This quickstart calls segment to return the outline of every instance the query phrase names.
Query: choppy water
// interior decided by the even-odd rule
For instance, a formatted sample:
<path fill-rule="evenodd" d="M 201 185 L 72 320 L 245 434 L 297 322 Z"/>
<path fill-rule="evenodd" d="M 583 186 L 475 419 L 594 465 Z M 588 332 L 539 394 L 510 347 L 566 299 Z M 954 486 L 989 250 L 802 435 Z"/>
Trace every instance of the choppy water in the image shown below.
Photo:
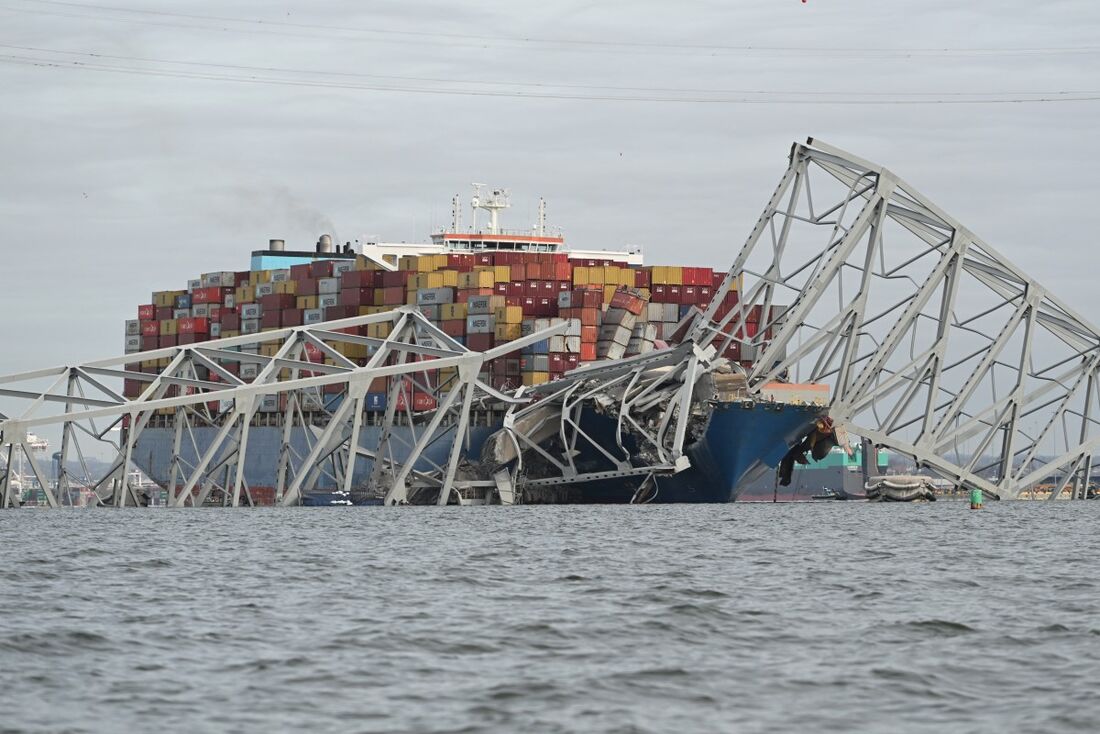
<path fill-rule="evenodd" d="M 955 501 L 929 505 L 806 504 L 659 507 L 357 508 L 270 510 L 0 511 L 0 731 L 620 732 L 1100 731 L 1100 593 L 1096 570 L 1099 503 L 995 503 L 978 513 Z"/>

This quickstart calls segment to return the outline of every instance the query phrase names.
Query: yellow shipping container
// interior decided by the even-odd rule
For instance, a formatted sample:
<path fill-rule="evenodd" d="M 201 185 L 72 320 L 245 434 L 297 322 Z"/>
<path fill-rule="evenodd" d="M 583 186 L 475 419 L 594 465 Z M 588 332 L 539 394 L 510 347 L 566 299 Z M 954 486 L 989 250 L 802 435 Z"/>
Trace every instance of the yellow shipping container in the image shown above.
<path fill-rule="evenodd" d="M 250 271 L 249 282 L 254 285 L 271 282 L 271 271 L 267 270 L 262 270 L 258 271 Z"/>
<path fill-rule="evenodd" d="M 603 300 L 605 305 L 609 304 L 615 293 L 618 288 L 618 285 L 605 285 L 603 290 L 604 292 L 604 296 Z"/>
<path fill-rule="evenodd" d="M 249 285 L 236 288 L 234 294 L 236 304 L 253 303 L 255 297 L 254 286 Z"/>
<path fill-rule="evenodd" d="M 220 335 L 220 338 L 228 338 L 233 337 L 240 336 L 239 330 L 223 330 Z"/>
<path fill-rule="evenodd" d="M 279 282 L 274 284 L 274 292 L 277 294 L 287 294 L 294 295 L 297 293 L 298 281 L 293 280 Z"/>
<path fill-rule="evenodd" d="M 421 273 L 431 273 L 437 269 L 435 258 L 431 255 L 422 255 L 416 257 L 416 264 L 415 269 Z"/>
<path fill-rule="evenodd" d="M 619 268 L 619 285 L 624 287 L 633 288 L 635 285 L 635 273 L 633 269 L 627 268 Z"/>
<path fill-rule="evenodd" d="M 367 328 L 368 336 L 380 339 L 384 339 L 390 335 L 392 328 L 392 324 L 387 322 L 383 323 L 368 324 Z"/>
<path fill-rule="evenodd" d="M 264 356 L 275 357 L 281 345 L 274 343 L 266 343 L 261 345 L 260 346 L 260 354 Z"/>
<path fill-rule="evenodd" d="M 178 333 L 178 322 L 174 319 L 160 321 L 159 324 L 160 333 L 162 336 L 175 335 Z"/>
<path fill-rule="evenodd" d="M 484 288 L 492 288 L 495 283 L 495 267 L 480 267 L 468 272 L 458 274 L 459 278 L 458 287 L 469 289 Z"/>
<path fill-rule="evenodd" d="M 669 285 L 683 285 L 682 268 L 677 266 L 654 266 L 652 269 L 651 280 L 652 284 Z"/>
<path fill-rule="evenodd" d="M 443 278 L 443 287 L 457 287 L 458 283 L 458 271 L 446 269 L 442 269 L 437 271 Z"/>
<path fill-rule="evenodd" d="M 152 296 L 154 304 L 159 307 L 175 307 L 175 300 L 178 295 L 183 295 L 187 291 L 179 290 L 167 291 L 153 292 Z"/>
<path fill-rule="evenodd" d="M 342 342 L 335 342 L 332 345 L 337 351 L 349 359 L 355 360 L 368 358 L 368 350 L 367 345 L 353 344 Z"/>
<path fill-rule="evenodd" d="M 439 385 L 444 386 L 457 380 L 458 376 L 458 372 L 457 367 L 449 367 L 447 368 L 443 368 L 439 370 Z"/>
<path fill-rule="evenodd" d="M 448 320 L 466 319 L 468 314 L 467 311 L 467 305 L 464 303 L 441 304 L 441 320 Z"/>
<path fill-rule="evenodd" d="M 502 306 L 495 309 L 495 318 L 498 323 L 519 324 L 523 319 L 523 310 L 521 306 Z"/>
<path fill-rule="evenodd" d="M 143 370 L 147 369 L 156 368 L 158 365 L 158 360 L 153 359 L 151 360 L 144 360 L 140 363 Z"/>
<path fill-rule="evenodd" d="M 573 268 L 573 279 L 572 281 L 575 286 L 582 286 L 590 284 L 589 277 L 589 268 L 582 266 L 577 266 Z"/>
<path fill-rule="evenodd" d="M 171 358 L 164 357 L 166 358 L 161 358 L 157 360 L 157 368 L 161 370 L 168 368 L 171 361 Z"/>
<path fill-rule="evenodd" d="M 525 386 L 534 386 L 544 384 L 549 382 L 550 377 L 548 372 L 522 372 L 522 384 Z"/>
<path fill-rule="evenodd" d="M 380 265 L 368 258 L 362 255 L 357 255 L 355 260 L 354 269 L 358 271 L 372 271 L 381 269 Z"/>
<path fill-rule="evenodd" d="M 522 337 L 522 323 L 506 323 L 498 321 L 495 325 L 494 330 L 495 339 L 498 343 L 504 341 L 510 341 Z"/>
<path fill-rule="evenodd" d="M 318 296 L 298 296 L 296 299 L 296 309 L 314 309 L 318 308 Z"/>
<path fill-rule="evenodd" d="M 416 305 L 417 299 L 417 294 L 416 290 L 408 290 L 406 297 L 406 305 Z"/>
<path fill-rule="evenodd" d="M 494 283 L 510 282 L 511 277 L 511 268 L 507 265 L 493 265 L 494 279 Z"/>
<path fill-rule="evenodd" d="M 417 256 L 401 256 L 398 262 L 398 269 L 400 270 L 417 271 Z"/>
<path fill-rule="evenodd" d="M 374 305 L 379 307 L 384 305 L 384 300 L 385 296 L 384 289 L 380 288 L 376 288 L 373 293 L 373 301 Z"/>

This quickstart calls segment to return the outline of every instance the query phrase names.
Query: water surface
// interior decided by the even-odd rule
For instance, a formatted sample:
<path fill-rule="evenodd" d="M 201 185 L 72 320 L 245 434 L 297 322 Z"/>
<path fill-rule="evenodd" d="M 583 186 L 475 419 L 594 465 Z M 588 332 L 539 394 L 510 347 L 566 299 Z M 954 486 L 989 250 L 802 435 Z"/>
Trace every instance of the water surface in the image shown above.
<path fill-rule="evenodd" d="M 1100 595 L 1095 563 L 1100 502 L 992 503 L 977 513 L 958 501 L 923 505 L 820 504 L 620 507 L 356 508 L 0 511 L 0 731 L 55 732 L 183 731 L 440 732 L 904 732 L 1099 731 Z"/>

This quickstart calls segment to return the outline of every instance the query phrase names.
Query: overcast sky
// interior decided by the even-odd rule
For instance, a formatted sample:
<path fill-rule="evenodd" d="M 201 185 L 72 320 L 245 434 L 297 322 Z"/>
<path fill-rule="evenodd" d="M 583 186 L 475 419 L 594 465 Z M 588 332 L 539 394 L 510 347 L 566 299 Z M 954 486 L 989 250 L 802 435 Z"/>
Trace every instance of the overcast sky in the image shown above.
<path fill-rule="evenodd" d="M 268 2 L 114 2 L 104 5 L 5 0 L 0 9 L 0 161 L 0 234 L 1 372 L 114 355 L 123 351 L 123 323 L 154 289 L 176 288 L 205 271 L 247 269 L 250 251 L 279 236 L 295 247 L 309 247 L 324 228 L 346 239 L 421 240 L 448 219 L 451 194 L 468 195 L 471 180 L 512 187 L 514 205 L 504 224 L 529 226 L 539 195 L 547 198 L 550 219 L 576 248 L 643 246 L 648 262 L 728 266 L 782 173 L 791 142 L 812 135 L 890 167 L 1097 323 L 1095 244 L 1100 180 L 1095 143 L 1100 103 L 942 104 L 938 102 L 1098 91 L 1100 8 L 1092 0 L 998 1 L 742 0 L 735 2 Z M 505 94 L 482 96 L 368 89 L 381 86 Z M 708 99 L 690 102 L 566 99 L 562 96 Z M 110 66 L 116 72 L 75 68 L 72 61 Z M 27 65 L 28 58 L 53 60 L 62 67 Z M 245 75 L 266 83 L 229 81 Z"/>

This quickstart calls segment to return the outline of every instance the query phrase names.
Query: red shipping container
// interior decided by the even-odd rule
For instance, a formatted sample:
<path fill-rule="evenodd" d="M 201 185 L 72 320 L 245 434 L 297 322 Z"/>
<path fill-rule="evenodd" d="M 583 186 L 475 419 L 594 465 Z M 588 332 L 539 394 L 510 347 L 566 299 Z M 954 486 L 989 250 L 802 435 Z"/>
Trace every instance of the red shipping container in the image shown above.
<path fill-rule="evenodd" d="M 524 285 L 522 295 L 526 297 L 537 297 L 542 295 L 539 282 L 535 281 L 527 281 Z"/>
<path fill-rule="evenodd" d="M 241 287 L 248 282 L 251 276 L 251 271 L 240 271 L 234 273 L 234 287 Z"/>
<path fill-rule="evenodd" d="M 261 328 L 277 328 L 281 326 L 282 310 L 269 310 L 265 308 L 261 317 Z"/>
<path fill-rule="evenodd" d="M 265 313 L 269 310 L 276 311 L 295 307 L 296 303 L 296 296 L 292 294 L 271 294 L 260 297 L 260 306 Z"/>
<path fill-rule="evenodd" d="M 155 317 L 157 321 L 171 320 L 173 317 L 173 307 L 158 307 L 156 310 Z"/>
<path fill-rule="evenodd" d="M 537 315 L 541 317 L 552 317 L 557 315 L 557 303 L 556 298 L 539 298 L 537 301 Z"/>
<path fill-rule="evenodd" d="M 342 305 L 356 306 L 361 305 L 373 305 L 374 293 L 374 288 L 345 288 L 340 291 L 339 302 Z"/>
<path fill-rule="evenodd" d="M 153 321 L 142 321 L 140 325 L 141 327 L 141 334 L 144 336 L 159 336 L 160 330 L 160 326 L 158 321 Z"/>
<path fill-rule="evenodd" d="M 188 318 L 180 318 L 177 322 L 179 334 L 207 334 L 209 331 L 209 319 L 205 317 L 190 317 Z"/>
<path fill-rule="evenodd" d="M 635 315 L 640 315 L 645 305 L 645 301 L 641 298 L 633 294 L 623 290 L 617 290 L 613 295 L 609 305 L 614 308 L 623 309 Z"/>
<path fill-rule="evenodd" d="M 565 356 L 566 367 L 567 371 L 574 369 L 579 365 L 580 359 L 580 355 L 575 353 L 567 353 Z"/>
<path fill-rule="evenodd" d="M 304 263 L 306 264 L 293 265 L 290 269 L 290 280 L 296 280 L 305 279 L 310 277 L 311 263 Z"/>
<path fill-rule="evenodd" d="M 581 330 L 581 339 L 582 343 L 590 343 L 595 344 L 598 340 L 598 334 L 599 330 L 597 326 L 586 325 L 582 325 Z"/>
<path fill-rule="evenodd" d="M 563 353 L 554 352 L 549 354 L 548 356 L 549 372 L 564 372 L 566 363 Z"/>
<path fill-rule="evenodd" d="M 400 305 L 405 303 L 406 297 L 406 291 L 404 287 L 399 286 L 397 287 L 388 287 L 383 289 L 383 305 Z"/>
<path fill-rule="evenodd" d="M 491 332 L 486 334 L 469 334 L 466 338 L 466 346 L 473 351 L 486 351 L 490 349 L 494 346 L 494 336 Z"/>
<path fill-rule="evenodd" d="M 341 289 L 366 288 L 370 288 L 374 286 L 374 276 L 377 271 L 358 271 L 353 270 L 345 271 L 340 277 Z"/>
<path fill-rule="evenodd" d="M 670 286 L 666 286 L 667 302 L 679 304 L 682 303 L 682 286 L 668 285 Z"/>
<path fill-rule="evenodd" d="M 704 304 L 709 304 L 713 296 L 713 288 L 708 285 L 697 287 L 698 299 L 697 303 Z"/>
<path fill-rule="evenodd" d="M 574 307 L 579 306 L 583 308 L 600 308 L 603 304 L 603 290 L 602 286 L 597 289 L 577 289 L 574 293 Z"/>
<path fill-rule="evenodd" d="M 240 315 L 235 311 L 227 311 L 222 314 L 221 321 L 223 330 L 240 331 Z"/>
<path fill-rule="evenodd" d="M 635 288 L 649 288 L 651 283 L 651 271 L 642 269 L 638 269 L 634 270 L 634 284 Z"/>
<path fill-rule="evenodd" d="M 192 290 L 192 304 L 199 304 L 222 303 L 223 290 L 219 287 L 205 287 Z"/>
<path fill-rule="evenodd" d="M 582 342 L 580 353 L 580 361 L 586 362 L 595 361 L 596 359 L 596 343 L 594 342 Z"/>
<path fill-rule="evenodd" d="M 156 311 L 156 307 L 151 304 L 142 304 L 138 306 L 138 319 L 142 321 L 151 321 L 155 319 Z"/>
<path fill-rule="evenodd" d="M 509 283 L 495 283 L 493 289 L 493 295 L 509 295 Z"/>
<path fill-rule="evenodd" d="M 444 333 L 453 337 L 458 337 L 465 336 L 466 326 L 466 319 L 449 319 L 441 322 L 441 327 Z"/>
<path fill-rule="evenodd" d="M 205 340 L 205 336 L 201 335 L 188 332 L 190 333 L 180 333 L 178 336 L 178 340 L 177 344 L 180 346 L 193 344 L 199 341 Z"/>
<path fill-rule="evenodd" d="M 526 272 L 526 266 L 522 264 L 510 264 L 510 280 L 515 281 L 522 281 L 527 279 Z"/>
<path fill-rule="evenodd" d="M 721 285 L 727 274 L 723 272 L 712 272 L 711 286 L 716 289 Z"/>
<path fill-rule="evenodd" d="M 679 303 L 682 304 L 692 305 L 698 303 L 698 290 L 696 286 L 692 285 L 685 285 L 681 287 L 681 295 Z"/>
<path fill-rule="evenodd" d="M 163 335 L 158 338 L 158 347 L 160 348 L 173 347 L 178 345 L 178 335 Z"/>
<path fill-rule="evenodd" d="M 303 323 L 303 311 L 300 309 L 287 309 L 282 312 L 281 326 L 286 327 L 301 326 Z"/>
<path fill-rule="evenodd" d="M 334 320 L 354 317 L 358 315 L 358 307 L 351 305 L 339 305 L 326 308 L 324 314 L 325 320 Z"/>
<path fill-rule="evenodd" d="M 475 264 L 478 266 L 494 265 L 492 254 L 486 253 L 484 254 L 478 254 L 473 256 Z"/>
<path fill-rule="evenodd" d="M 229 311 L 224 306 L 216 305 L 211 305 L 208 311 L 210 323 L 220 323 L 223 311 Z"/>
<path fill-rule="evenodd" d="M 310 296 L 318 294 L 318 283 L 316 279 L 310 278 L 304 278 L 300 279 L 296 279 L 296 296 Z"/>
<path fill-rule="evenodd" d="M 407 283 L 413 271 L 401 270 L 382 272 L 382 287 L 386 288 L 399 287 L 403 289 L 407 286 Z"/>
<path fill-rule="evenodd" d="M 333 271 L 333 260 L 316 260 L 310 263 L 309 272 L 310 277 L 314 279 L 332 277 Z"/>
<path fill-rule="evenodd" d="M 159 348 L 159 334 L 155 336 L 151 335 L 141 337 L 141 347 L 142 351 L 150 351 Z"/>
<path fill-rule="evenodd" d="M 522 297 L 512 296 L 505 296 L 505 306 L 518 306 L 522 307 L 524 299 Z"/>

